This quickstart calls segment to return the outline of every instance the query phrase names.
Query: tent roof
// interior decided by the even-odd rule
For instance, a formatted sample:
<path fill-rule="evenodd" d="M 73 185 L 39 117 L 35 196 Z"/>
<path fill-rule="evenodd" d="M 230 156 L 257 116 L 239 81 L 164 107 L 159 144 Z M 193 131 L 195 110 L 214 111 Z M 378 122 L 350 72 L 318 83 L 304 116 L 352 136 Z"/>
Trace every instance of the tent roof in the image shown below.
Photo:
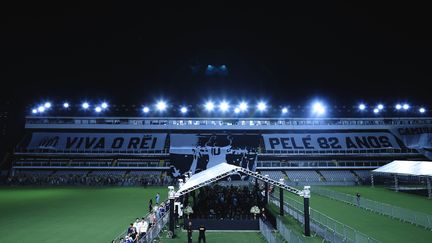
<path fill-rule="evenodd" d="M 424 176 L 432 176 L 432 161 L 406 161 L 396 160 L 388 164 L 378 168 L 372 171 L 373 172 L 380 173 L 399 174 L 403 175 Z"/>
<path fill-rule="evenodd" d="M 217 165 L 203 171 L 199 173 L 192 175 L 182 187 L 181 186 L 177 192 L 177 193 L 181 194 L 181 193 L 190 189 L 201 185 L 208 182 L 212 179 L 220 179 L 232 173 L 236 172 L 242 168 L 240 167 L 226 163 L 222 163 Z"/>

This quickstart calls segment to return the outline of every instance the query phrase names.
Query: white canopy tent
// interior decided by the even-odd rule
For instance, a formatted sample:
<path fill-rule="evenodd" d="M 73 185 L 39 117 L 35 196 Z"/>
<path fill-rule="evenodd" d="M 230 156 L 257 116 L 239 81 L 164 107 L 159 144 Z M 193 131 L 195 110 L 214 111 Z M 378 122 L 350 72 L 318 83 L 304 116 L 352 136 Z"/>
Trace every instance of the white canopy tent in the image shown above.
<path fill-rule="evenodd" d="M 401 175 L 424 176 L 432 176 L 432 161 L 408 161 L 396 160 L 388 164 L 371 171 L 377 173 L 396 174 Z"/>
<path fill-rule="evenodd" d="M 393 175 L 395 187 L 395 189 L 398 193 L 399 187 L 398 176 L 413 176 L 426 177 L 427 188 L 428 192 L 428 198 L 432 198 L 432 161 L 408 161 L 396 160 L 388 164 L 378 168 L 372 171 L 374 173 L 380 173 Z M 371 180 L 373 186 L 373 174 L 371 174 Z"/>
<path fill-rule="evenodd" d="M 212 167 L 194 175 L 189 178 L 184 184 L 180 184 L 179 190 L 175 193 L 176 197 L 180 196 L 204 186 L 210 184 L 226 177 L 230 175 L 242 173 L 251 176 L 275 186 L 282 188 L 291 192 L 295 194 L 300 195 L 301 191 L 295 188 L 286 185 L 282 182 L 274 180 L 260 174 L 241 167 L 230 164 L 225 162 Z"/>
<path fill-rule="evenodd" d="M 178 194 L 182 194 L 184 192 L 203 184 L 204 183 L 208 184 L 214 181 L 213 179 L 217 180 L 222 179 L 222 178 L 235 173 L 241 168 L 227 163 L 222 163 L 205 170 L 190 177 L 184 184 L 180 186 L 179 190 L 177 192 Z M 205 182 L 209 181 L 209 183 Z"/>

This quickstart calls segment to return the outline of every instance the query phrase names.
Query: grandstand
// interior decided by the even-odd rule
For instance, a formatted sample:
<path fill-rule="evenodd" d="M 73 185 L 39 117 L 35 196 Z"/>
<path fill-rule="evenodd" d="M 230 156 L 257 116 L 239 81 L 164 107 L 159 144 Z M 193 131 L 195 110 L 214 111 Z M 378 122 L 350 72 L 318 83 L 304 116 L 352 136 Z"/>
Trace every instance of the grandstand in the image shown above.
<path fill-rule="evenodd" d="M 349 186 L 370 184 L 373 179 L 370 172 L 395 160 L 427 160 L 431 157 L 428 152 L 427 135 L 425 128 L 432 126 L 432 118 L 287 118 L 281 119 L 253 118 L 187 118 L 81 117 L 52 117 L 30 116 L 26 118 L 25 134 L 15 148 L 11 169 L 7 171 L 2 171 L 1 175 L 9 185 L 72 186 L 121 186 L 176 185 L 178 179 L 187 175 L 198 173 L 222 162 L 240 166 L 269 177 L 275 181 L 282 179 L 287 186 L 300 187 L 307 185 L 318 186 Z M 314 190 L 315 198 L 327 202 L 323 191 Z"/>
<path fill-rule="evenodd" d="M 146 118 L 92 117 L 50 117 L 28 116 L 25 123 L 26 134 L 15 148 L 12 171 L 67 170 L 73 173 L 82 170 L 113 170 L 137 173 L 145 171 L 172 172 L 173 167 L 184 173 L 192 162 L 192 150 L 209 142 L 211 136 L 217 136 L 217 144 L 227 144 L 227 136 L 232 136 L 232 148 L 244 149 L 249 161 L 257 171 L 268 171 L 273 178 L 281 177 L 291 181 L 335 182 L 358 181 L 367 180 L 369 171 L 396 159 L 407 159 L 416 160 L 427 159 L 427 155 L 422 148 L 422 134 L 411 134 L 420 128 L 432 125 L 432 119 L 426 118 L 305 118 L 268 119 L 262 118 L 224 118 Z M 182 146 L 182 142 L 190 143 Z M 213 148 L 219 147 L 214 143 Z"/>

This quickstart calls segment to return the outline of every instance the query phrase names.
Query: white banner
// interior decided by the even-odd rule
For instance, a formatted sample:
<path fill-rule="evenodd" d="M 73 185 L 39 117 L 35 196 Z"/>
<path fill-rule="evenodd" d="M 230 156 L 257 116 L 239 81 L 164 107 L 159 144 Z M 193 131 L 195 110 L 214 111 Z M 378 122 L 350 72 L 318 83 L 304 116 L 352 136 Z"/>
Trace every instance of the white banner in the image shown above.
<path fill-rule="evenodd" d="M 344 133 L 340 132 L 336 133 L 326 133 L 294 133 L 272 134 L 263 134 L 264 141 L 266 150 L 334 150 L 338 149 L 343 150 L 353 150 L 376 149 L 384 149 L 393 148 L 397 149 L 401 148 L 394 135 L 390 133 L 380 132 L 354 133 L 356 132 Z"/>
<path fill-rule="evenodd" d="M 105 151 L 116 150 L 129 151 L 152 150 L 163 150 L 166 138 L 166 134 L 159 133 L 151 134 L 129 133 L 47 133 L 34 132 L 27 149 L 44 149 L 56 151 L 59 150 L 86 150 Z"/>

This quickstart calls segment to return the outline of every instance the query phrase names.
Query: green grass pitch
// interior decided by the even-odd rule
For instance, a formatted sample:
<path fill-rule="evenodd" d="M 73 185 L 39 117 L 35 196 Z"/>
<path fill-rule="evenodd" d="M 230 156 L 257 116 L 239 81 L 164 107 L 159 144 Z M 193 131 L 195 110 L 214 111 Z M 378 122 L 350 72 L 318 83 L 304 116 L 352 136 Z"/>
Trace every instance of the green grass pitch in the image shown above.
<path fill-rule="evenodd" d="M 148 210 L 148 202 L 150 198 L 154 199 L 156 192 L 160 193 L 162 199 L 166 199 L 167 193 L 166 187 L 131 188 L 120 187 L 98 188 L 75 187 L 71 188 L 32 188 L 26 187 L 8 188 L 0 188 L 0 242 L 109 242 L 116 236 L 126 229 L 129 223 L 133 221 L 136 217 L 145 215 Z M 350 205 L 313 194 L 311 200 L 311 207 L 328 215 L 333 218 L 383 242 L 430 242 L 432 238 L 432 231 L 358 208 Z M 396 193 L 383 188 L 357 187 L 326 187 L 330 189 L 352 194 L 360 192 L 362 197 L 432 214 L 432 201 L 420 196 L 411 195 L 404 193 Z M 264 242 L 263 237 L 258 233 L 235 232 L 231 233 L 221 232 L 207 232 L 207 242 Z M 166 239 L 162 236 L 161 242 L 184 242 L 186 234 L 178 229 L 178 238 L 170 240 Z M 301 201 L 299 197 L 285 193 L 287 197 L 291 197 Z M 302 228 L 293 222 L 293 226 L 298 228 L 300 232 Z M 316 242 L 313 238 L 307 242 Z M 199 234 L 194 233 L 196 239 Z"/>
<path fill-rule="evenodd" d="M 432 231 L 424 229 L 425 228 L 402 222 L 396 219 L 381 215 L 341 202 L 314 194 L 313 193 L 310 202 L 310 207 L 319 211 L 357 230 L 383 242 L 431 242 L 432 236 Z M 398 202 L 393 204 L 400 206 L 404 205 L 408 208 L 412 209 L 421 208 L 426 211 L 432 207 L 432 202 L 420 196 L 411 195 L 404 193 L 399 193 L 388 191 L 384 188 L 358 187 L 325 187 L 329 189 L 353 193 L 358 191 L 366 198 L 370 198 L 377 201 L 386 202 L 398 198 Z M 297 196 L 285 193 L 286 196 L 302 202 L 301 198 Z"/>
<path fill-rule="evenodd" d="M 129 188 L 122 187 L 110 188 L 78 188 L 0 188 L 0 242 L 110 242 L 117 235 L 124 231 L 135 218 L 148 212 L 148 202 L 151 197 L 155 203 L 155 196 L 158 191 L 164 201 L 167 196 L 167 187 Z"/>

